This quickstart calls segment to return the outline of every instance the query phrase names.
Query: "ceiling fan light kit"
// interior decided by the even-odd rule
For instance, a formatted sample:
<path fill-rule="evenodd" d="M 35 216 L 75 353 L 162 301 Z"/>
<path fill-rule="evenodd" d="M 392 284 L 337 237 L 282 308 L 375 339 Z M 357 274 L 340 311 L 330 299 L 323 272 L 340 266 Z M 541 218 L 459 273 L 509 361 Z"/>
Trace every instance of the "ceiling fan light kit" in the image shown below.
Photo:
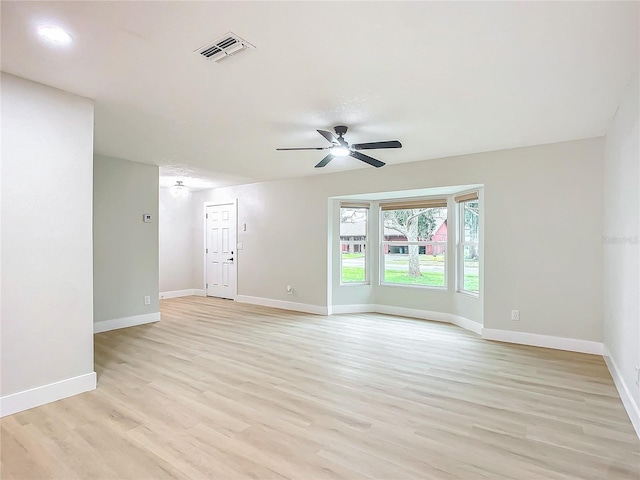
<path fill-rule="evenodd" d="M 335 158 L 350 156 L 377 168 L 384 166 L 384 162 L 359 152 L 359 150 L 376 149 L 402 148 L 402 144 L 397 140 L 378 142 L 371 142 L 349 145 L 343 137 L 346 133 L 349 127 L 342 125 L 333 127 L 337 137 L 333 133 L 323 130 L 316 131 L 332 144 L 331 146 L 323 147 L 307 147 L 277 148 L 278 151 L 311 150 L 329 150 L 329 154 L 314 167 L 317 168 L 322 168 Z"/>
<path fill-rule="evenodd" d="M 336 146 L 331 148 L 330 153 L 335 157 L 342 157 L 349 156 L 350 152 L 348 148 L 340 146 Z"/>
<path fill-rule="evenodd" d="M 189 192 L 189 188 L 184 185 L 183 186 L 183 181 L 176 181 L 176 184 L 170 188 L 170 194 L 174 197 L 178 198 L 179 197 L 184 197 L 188 196 Z"/>

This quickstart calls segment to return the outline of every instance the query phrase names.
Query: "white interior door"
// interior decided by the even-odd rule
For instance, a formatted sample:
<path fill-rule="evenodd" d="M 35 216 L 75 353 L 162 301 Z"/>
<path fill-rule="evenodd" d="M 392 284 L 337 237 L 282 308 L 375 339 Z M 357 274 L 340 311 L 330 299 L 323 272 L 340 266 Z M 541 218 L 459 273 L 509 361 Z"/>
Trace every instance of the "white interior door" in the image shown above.
<path fill-rule="evenodd" d="M 231 299 L 235 299 L 237 293 L 236 238 L 237 227 L 236 222 L 236 204 L 206 206 L 206 295 Z"/>

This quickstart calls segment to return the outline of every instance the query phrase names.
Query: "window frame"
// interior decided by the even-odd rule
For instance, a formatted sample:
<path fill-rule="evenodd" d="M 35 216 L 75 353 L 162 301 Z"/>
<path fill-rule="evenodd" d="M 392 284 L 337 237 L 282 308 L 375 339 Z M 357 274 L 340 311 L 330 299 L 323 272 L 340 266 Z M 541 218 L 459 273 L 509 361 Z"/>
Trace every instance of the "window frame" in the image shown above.
<path fill-rule="evenodd" d="M 480 210 L 480 200 L 478 192 L 474 192 L 478 196 L 474 199 L 465 199 L 457 202 L 457 211 L 458 221 L 457 236 L 458 240 L 457 245 L 457 267 L 456 272 L 457 279 L 456 292 L 478 298 L 480 294 L 480 261 L 478 261 L 478 291 L 466 290 L 465 285 L 464 269 L 465 265 L 465 256 L 464 258 L 465 247 L 475 247 L 480 251 L 481 226 L 480 217 L 478 220 L 478 232 L 476 241 L 465 241 L 465 210 L 467 203 L 474 202 L 478 202 L 478 209 Z M 479 210 L 478 216 L 481 215 Z"/>
<path fill-rule="evenodd" d="M 429 290 L 444 291 L 448 291 L 448 240 L 449 234 L 447 231 L 447 241 L 418 241 L 410 242 L 407 240 L 400 241 L 384 240 L 384 212 L 386 211 L 411 209 L 412 203 L 421 204 L 419 203 L 443 202 L 445 206 L 424 207 L 427 208 L 440 208 L 445 210 L 447 216 L 446 221 L 448 221 L 448 199 L 437 197 L 431 197 L 423 199 L 410 199 L 406 204 L 405 208 L 384 208 L 384 203 L 379 206 L 379 219 L 378 244 L 379 248 L 378 277 L 379 286 L 425 289 Z M 426 251 L 427 245 L 438 246 L 442 246 L 444 255 L 444 285 L 438 285 L 413 284 L 401 283 L 393 283 L 385 281 L 386 264 L 385 261 L 385 245 L 408 246 L 415 245 L 419 247 L 424 246 Z"/>
<path fill-rule="evenodd" d="M 342 241 L 341 236 L 341 220 L 338 224 L 338 238 L 340 262 L 339 263 L 339 272 L 340 286 L 357 286 L 370 285 L 370 257 L 369 253 L 370 210 L 370 205 L 367 203 L 340 203 L 339 208 L 339 221 L 342 214 L 342 209 L 361 209 L 366 210 L 366 218 L 365 241 Z M 365 275 L 363 281 L 349 281 L 345 282 L 343 279 L 343 253 L 342 249 L 343 245 L 351 245 L 361 245 L 364 249 L 364 265 Z"/>

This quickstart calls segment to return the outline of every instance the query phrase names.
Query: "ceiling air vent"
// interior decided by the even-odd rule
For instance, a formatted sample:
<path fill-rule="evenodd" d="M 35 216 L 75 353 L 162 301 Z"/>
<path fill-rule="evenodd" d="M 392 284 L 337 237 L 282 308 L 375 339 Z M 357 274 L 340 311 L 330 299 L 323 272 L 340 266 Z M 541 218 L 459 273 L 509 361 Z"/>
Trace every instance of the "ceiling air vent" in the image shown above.
<path fill-rule="evenodd" d="M 212 60 L 217 62 L 249 48 L 256 48 L 253 45 L 231 32 L 229 32 L 218 39 L 194 51 L 208 60 Z"/>

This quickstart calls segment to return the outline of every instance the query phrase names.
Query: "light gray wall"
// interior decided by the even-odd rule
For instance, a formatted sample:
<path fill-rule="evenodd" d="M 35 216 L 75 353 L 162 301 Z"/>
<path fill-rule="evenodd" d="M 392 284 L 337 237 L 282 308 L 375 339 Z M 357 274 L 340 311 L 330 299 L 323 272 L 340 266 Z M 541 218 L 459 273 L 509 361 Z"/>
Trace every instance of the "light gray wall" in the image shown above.
<path fill-rule="evenodd" d="M 1 82 L 2 110 L 2 173 L 1 196 L 2 225 L 1 256 L 2 265 L 1 308 L 1 369 L 0 396 L 9 395 L 93 372 L 93 322 L 92 231 L 93 104 L 90 100 L 20 78 L 2 73 Z"/>
<path fill-rule="evenodd" d="M 195 229 L 193 215 L 197 207 L 192 196 L 174 198 L 170 193 L 169 188 L 160 188 L 159 203 L 159 265 L 160 293 L 197 288 L 200 282 L 193 282 L 193 276 L 195 261 L 194 251 Z"/>
<path fill-rule="evenodd" d="M 640 163 L 639 84 L 637 75 L 631 83 L 607 134 L 605 145 L 604 194 L 604 342 L 637 407 L 640 407 L 640 390 L 635 383 L 636 375 L 635 366 L 640 364 L 640 284 L 639 280 L 640 262 L 639 228 L 640 203 Z"/>
<path fill-rule="evenodd" d="M 328 260 L 330 197 L 378 192 L 458 185 L 484 184 L 484 327 L 595 341 L 602 341 L 602 304 L 603 152 L 603 138 L 582 140 L 388 166 L 381 169 L 367 168 L 353 171 L 210 190 L 194 194 L 198 208 L 195 225 L 198 229 L 196 251 L 202 252 L 202 206 L 205 201 L 225 202 L 238 197 L 238 224 L 247 223 L 247 231 L 238 230 L 238 242 L 244 243 L 244 250 L 238 252 L 238 294 L 322 306 L 329 302 L 327 272 L 331 270 Z M 385 297 L 376 294 L 376 301 L 432 310 L 441 308 L 436 297 L 421 290 L 392 291 Z M 195 288 L 203 288 L 203 263 L 195 262 Z M 520 309 L 521 322 L 511 322 L 511 309 Z M 287 284 L 294 286 L 295 295 L 287 295 L 285 290 Z"/>
<path fill-rule="evenodd" d="M 94 156 L 94 220 L 93 224 L 94 268 L 94 322 L 159 312 L 158 290 L 159 278 L 158 247 L 159 171 L 157 166 L 132 162 L 115 158 Z M 144 223 L 142 216 L 146 213 L 152 214 L 152 223 Z M 144 305 L 144 298 L 148 294 L 151 298 L 151 305 Z"/>

